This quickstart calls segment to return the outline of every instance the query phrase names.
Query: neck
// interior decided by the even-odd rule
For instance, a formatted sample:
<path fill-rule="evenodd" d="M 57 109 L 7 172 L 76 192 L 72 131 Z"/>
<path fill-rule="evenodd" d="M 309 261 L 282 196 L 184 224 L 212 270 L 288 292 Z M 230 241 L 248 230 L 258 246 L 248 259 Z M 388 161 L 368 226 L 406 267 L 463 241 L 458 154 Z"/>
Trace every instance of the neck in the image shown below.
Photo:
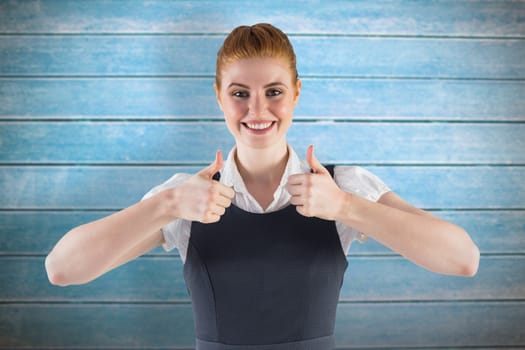
<path fill-rule="evenodd" d="M 278 184 L 281 179 L 288 160 L 288 149 L 287 144 L 284 140 L 284 142 L 268 148 L 261 149 L 242 147 L 237 146 L 235 159 L 239 172 L 245 183 L 274 184 Z"/>

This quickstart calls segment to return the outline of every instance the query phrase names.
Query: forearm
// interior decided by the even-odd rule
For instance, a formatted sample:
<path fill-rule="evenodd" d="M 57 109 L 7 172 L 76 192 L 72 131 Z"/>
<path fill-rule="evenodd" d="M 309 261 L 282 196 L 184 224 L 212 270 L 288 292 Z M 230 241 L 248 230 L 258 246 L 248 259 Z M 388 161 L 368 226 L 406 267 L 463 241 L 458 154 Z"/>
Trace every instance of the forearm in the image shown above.
<path fill-rule="evenodd" d="M 470 276 L 476 273 L 479 257 L 479 251 L 466 232 L 461 228 L 453 224 L 430 215 L 421 215 L 414 212 L 409 212 L 378 203 L 373 202 L 352 194 L 346 193 L 337 220 L 356 229 L 386 246 L 417 264 L 427 269 L 438 273 Z"/>
<path fill-rule="evenodd" d="M 163 201 L 160 194 L 147 200 L 143 201 L 114 214 L 96 221 L 76 227 L 67 233 L 56 245 L 46 259 L 46 268 L 49 278 L 53 283 L 61 285 L 80 284 L 91 281 L 119 264 L 119 260 L 125 259 L 139 245 L 153 246 L 161 243 L 158 232 L 170 219 L 166 216 Z"/>

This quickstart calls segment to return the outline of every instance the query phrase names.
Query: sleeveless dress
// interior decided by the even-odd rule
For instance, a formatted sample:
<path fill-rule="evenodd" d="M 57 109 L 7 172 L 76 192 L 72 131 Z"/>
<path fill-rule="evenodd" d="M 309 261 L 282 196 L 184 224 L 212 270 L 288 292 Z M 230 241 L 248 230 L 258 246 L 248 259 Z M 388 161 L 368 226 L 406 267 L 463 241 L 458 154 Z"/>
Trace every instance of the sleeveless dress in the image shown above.
<path fill-rule="evenodd" d="M 330 350 L 335 346 L 334 331 L 337 305 L 347 263 L 334 222 L 300 215 L 292 205 L 271 213 L 261 214 L 250 213 L 231 204 L 218 223 L 208 224 L 192 222 L 191 233 L 184 270 L 184 277 L 192 301 L 196 335 L 196 350 Z M 334 167 L 327 167 L 332 174 Z"/>

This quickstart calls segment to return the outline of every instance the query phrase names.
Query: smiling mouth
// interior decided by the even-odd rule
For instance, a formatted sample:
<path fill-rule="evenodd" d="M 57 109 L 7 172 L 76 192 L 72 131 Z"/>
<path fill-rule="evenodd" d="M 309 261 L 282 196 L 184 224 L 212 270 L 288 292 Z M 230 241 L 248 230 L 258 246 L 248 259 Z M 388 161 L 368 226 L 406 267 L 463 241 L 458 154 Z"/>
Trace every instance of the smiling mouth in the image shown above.
<path fill-rule="evenodd" d="M 242 123 L 245 127 L 251 130 L 260 131 L 262 131 L 271 128 L 274 124 L 276 122 L 272 121 L 274 122 L 258 123 Z"/>

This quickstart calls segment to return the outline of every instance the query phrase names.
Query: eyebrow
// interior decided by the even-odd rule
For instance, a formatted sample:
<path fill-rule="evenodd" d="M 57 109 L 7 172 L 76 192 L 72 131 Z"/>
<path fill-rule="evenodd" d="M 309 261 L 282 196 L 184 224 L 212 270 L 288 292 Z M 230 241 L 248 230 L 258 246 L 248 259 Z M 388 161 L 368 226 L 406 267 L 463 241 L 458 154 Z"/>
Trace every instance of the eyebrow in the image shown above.
<path fill-rule="evenodd" d="M 232 83 L 229 84 L 228 87 L 229 88 L 233 86 L 238 86 L 247 89 L 251 88 L 250 87 L 244 84 L 232 82 Z M 278 82 L 272 82 L 268 84 L 267 84 L 263 87 L 266 88 L 279 85 L 286 86 L 286 84 L 276 81 Z"/>

